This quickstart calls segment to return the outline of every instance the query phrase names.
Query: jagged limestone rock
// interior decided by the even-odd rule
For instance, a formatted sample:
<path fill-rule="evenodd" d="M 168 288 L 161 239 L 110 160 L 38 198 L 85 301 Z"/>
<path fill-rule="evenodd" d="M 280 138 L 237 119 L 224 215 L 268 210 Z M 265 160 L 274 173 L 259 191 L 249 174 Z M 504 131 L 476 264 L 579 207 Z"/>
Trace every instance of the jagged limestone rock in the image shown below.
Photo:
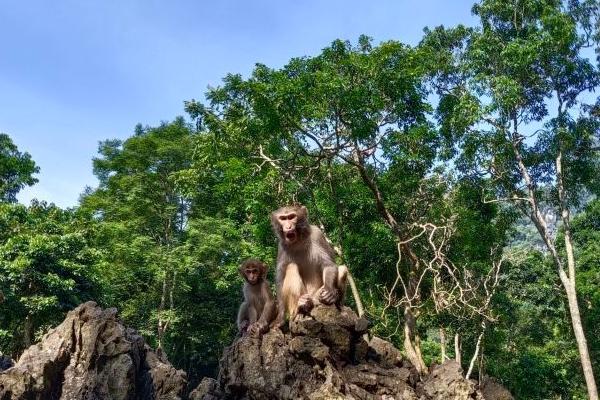
<path fill-rule="evenodd" d="M 141 336 L 134 331 L 123 326 L 116 316 L 116 309 L 102 309 L 92 302 L 87 302 L 68 313 L 66 319 L 61 324 L 44 336 L 41 342 L 28 348 L 13 367 L 0 374 L 0 400 L 47 400 L 51 399 L 72 400 L 80 399 L 91 400 L 102 399 L 113 400 L 157 399 L 172 400 L 180 399 L 186 384 L 185 372 L 176 369 L 167 362 L 159 359 L 144 342 Z"/>
<path fill-rule="evenodd" d="M 391 343 L 375 337 L 368 344 L 363 338 L 369 324 L 345 306 L 340 310 L 332 306 L 318 306 L 307 316 L 300 316 L 290 323 L 289 332 L 285 333 L 278 329 L 270 331 L 261 338 L 249 336 L 238 339 L 224 351 L 217 380 L 205 379 L 191 395 L 192 400 L 239 399 L 359 399 L 363 400 L 388 399 L 427 400 L 431 399 L 464 400 L 482 398 L 471 382 L 464 379 L 458 365 L 443 365 L 433 370 L 429 377 L 422 381 L 418 373 Z"/>
<path fill-rule="evenodd" d="M 454 360 L 449 360 L 440 365 L 436 366 L 424 380 L 423 382 L 417 384 L 417 392 L 422 398 L 435 400 L 456 399 L 468 399 L 472 398 L 479 399 L 483 399 L 482 395 L 476 391 L 475 386 L 471 381 L 464 379 L 462 368 Z"/>
<path fill-rule="evenodd" d="M 339 310 L 332 306 L 318 306 L 307 316 L 302 316 L 293 321 L 286 332 L 275 329 L 260 337 L 247 336 L 236 340 L 224 351 L 217 380 L 205 377 L 188 398 L 192 400 L 249 399 L 322 399 L 389 400 L 394 399 L 417 400 L 453 400 L 484 399 L 472 381 L 465 380 L 460 366 L 452 361 L 435 367 L 423 378 L 390 342 L 374 337 L 367 342 L 364 335 L 369 324 L 346 307 Z M 63 323 L 46 335 L 41 342 L 27 349 L 15 365 L 0 373 L 0 400 L 171 400 L 184 399 L 185 374 L 151 351 L 135 331 L 124 327 L 117 318 L 115 309 L 102 309 L 90 301 L 69 312 Z M 488 393 L 492 393 L 486 400 L 509 399 L 510 393 L 490 384 Z"/>
<path fill-rule="evenodd" d="M 483 395 L 486 400 L 514 400 L 514 398 L 510 392 L 496 380 L 493 378 L 488 376 L 484 376 L 481 390 Z"/>

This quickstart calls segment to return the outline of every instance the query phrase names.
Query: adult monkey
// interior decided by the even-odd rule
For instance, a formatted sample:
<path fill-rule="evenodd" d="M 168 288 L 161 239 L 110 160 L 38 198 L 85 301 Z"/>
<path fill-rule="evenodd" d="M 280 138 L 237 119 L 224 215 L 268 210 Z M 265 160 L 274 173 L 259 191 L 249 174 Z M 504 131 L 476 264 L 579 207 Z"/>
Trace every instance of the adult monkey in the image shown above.
<path fill-rule="evenodd" d="M 286 313 L 293 319 L 298 313 L 308 313 L 317 304 L 335 304 L 340 306 L 344 298 L 348 269 L 344 266 L 338 266 L 335 262 L 334 251 L 319 228 L 309 224 L 307 208 L 303 206 L 287 206 L 274 211 L 271 215 L 272 227 L 279 240 L 277 262 L 277 288 L 278 314 L 273 325 L 279 327 L 283 325 Z"/>
<path fill-rule="evenodd" d="M 237 323 L 239 331 L 243 335 L 248 333 L 253 334 L 261 334 L 267 331 L 271 322 L 275 316 L 275 304 L 268 281 L 266 280 L 267 268 L 267 264 L 255 259 L 248 259 L 241 264 L 239 271 L 245 281 L 243 289 L 244 301 L 241 305 L 238 312 Z"/>

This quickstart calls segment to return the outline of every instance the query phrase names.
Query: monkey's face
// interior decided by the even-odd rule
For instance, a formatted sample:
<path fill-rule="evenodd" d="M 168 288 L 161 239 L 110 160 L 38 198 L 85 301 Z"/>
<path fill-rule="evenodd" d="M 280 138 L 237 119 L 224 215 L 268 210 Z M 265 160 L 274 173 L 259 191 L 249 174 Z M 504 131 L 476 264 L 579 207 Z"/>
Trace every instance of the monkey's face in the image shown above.
<path fill-rule="evenodd" d="M 280 224 L 281 236 L 285 243 L 289 245 L 296 243 L 298 241 L 299 235 L 297 230 L 298 216 L 295 212 L 284 214 L 280 214 L 278 217 L 278 223 Z"/>
<path fill-rule="evenodd" d="M 253 285 L 257 283 L 258 283 L 261 274 L 259 268 L 252 266 L 248 266 L 245 270 L 244 274 L 247 281 L 249 283 Z"/>
<path fill-rule="evenodd" d="M 302 206 L 286 206 L 274 211 L 271 215 L 271 223 L 274 231 L 278 237 L 281 243 L 287 246 L 294 245 L 302 242 L 309 233 L 310 231 L 310 226 L 307 219 L 308 215 L 306 207 Z"/>

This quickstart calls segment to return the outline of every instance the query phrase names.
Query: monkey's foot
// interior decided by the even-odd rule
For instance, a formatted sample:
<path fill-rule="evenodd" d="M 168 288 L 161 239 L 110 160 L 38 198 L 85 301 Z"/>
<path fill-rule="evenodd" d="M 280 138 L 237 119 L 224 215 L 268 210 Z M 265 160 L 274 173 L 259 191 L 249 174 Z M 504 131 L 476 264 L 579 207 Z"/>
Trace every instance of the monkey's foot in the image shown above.
<path fill-rule="evenodd" d="M 329 305 L 330 305 L 336 302 L 338 298 L 338 294 L 336 289 L 326 289 L 323 287 L 320 291 L 319 296 L 319 300 L 322 304 Z"/>
<path fill-rule="evenodd" d="M 311 311 L 314 306 L 313 300 L 312 299 L 309 294 L 305 294 L 300 297 L 298 301 L 298 313 L 307 314 Z"/>

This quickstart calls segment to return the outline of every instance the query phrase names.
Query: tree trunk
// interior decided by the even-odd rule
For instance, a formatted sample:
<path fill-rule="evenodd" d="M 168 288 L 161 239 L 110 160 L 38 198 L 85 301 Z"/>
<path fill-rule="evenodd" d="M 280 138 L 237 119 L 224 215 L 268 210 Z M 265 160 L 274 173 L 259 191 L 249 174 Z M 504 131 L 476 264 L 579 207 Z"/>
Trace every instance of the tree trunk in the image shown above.
<path fill-rule="evenodd" d="M 365 312 L 364 311 L 364 307 L 358 291 L 354 280 L 352 275 L 349 271 L 348 274 L 348 278 L 347 278 L 356 304 L 358 315 L 359 317 L 363 317 Z"/>
<path fill-rule="evenodd" d="M 562 165 L 563 156 L 560 148 L 555 159 L 557 189 L 559 197 L 559 207 L 565 233 L 565 248 L 567 255 L 567 271 L 565 271 L 562 260 L 551 237 L 545 220 L 539 209 L 535 185 L 523 160 L 520 149 L 521 140 L 517 132 L 517 124 L 516 119 L 513 123 L 514 127 L 514 133 L 510 139 L 512 143 L 513 151 L 521 175 L 527 186 L 531 210 L 529 217 L 537 229 L 551 255 L 566 293 L 569 306 L 569 310 L 580 357 L 588 393 L 590 400 L 598 400 L 598 393 L 586 340 L 581 321 L 576 291 L 575 261 L 570 226 L 570 214 L 566 198 L 566 190 L 564 184 Z M 559 105 L 559 115 L 562 114 L 562 105 Z"/>
<path fill-rule="evenodd" d="M 356 142 L 354 142 L 354 149 L 353 160 L 348 162 L 357 168 L 362 180 L 367 186 L 371 192 L 378 212 L 396 237 L 400 244 L 402 240 L 402 234 L 400 226 L 390 211 L 386 206 L 383 195 L 375 179 L 368 174 L 363 155 Z M 427 374 L 427 369 L 421 353 L 419 336 L 416 330 L 416 317 L 410 304 L 405 307 L 404 342 L 404 348 L 408 358 L 421 374 Z M 418 284 L 416 284 L 416 272 L 419 268 L 419 264 L 407 243 L 403 243 L 407 250 L 407 254 L 413 259 L 413 263 L 409 280 L 409 284 L 408 293 L 404 293 L 410 300 L 418 290 Z"/>
<path fill-rule="evenodd" d="M 566 292 L 568 301 L 570 314 L 573 328 L 581 360 L 582 367 L 590 400 L 598 400 L 598 392 L 593 371 L 587 343 L 581 320 L 576 289 L 576 274 L 575 261 L 570 222 L 570 213 L 566 199 L 566 195 L 564 185 L 562 167 L 562 150 L 559 150 L 556 158 L 557 184 L 561 213 L 561 218 L 563 223 L 565 248 L 567 255 L 567 266 L 568 276 L 560 263 L 560 259 L 555 260 L 559 269 L 559 275 Z"/>
<path fill-rule="evenodd" d="M 415 367 L 420 374 L 427 374 L 427 369 L 425 363 L 422 357 L 420 346 L 420 339 L 418 334 L 416 331 L 416 318 L 411 308 L 407 307 L 405 310 L 404 337 L 404 349 L 409 360 Z"/>
<path fill-rule="evenodd" d="M 465 376 L 465 379 L 470 379 L 475 363 L 478 357 L 481 346 L 482 339 L 484 335 L 486 325 L 484 320 L 482 324 L 482 330 L 477 340 L 476 345 L 475 351 L 472 358 L 470 362 L 469 368 Z"/>
<path fill-rule="evenodd" d="M 462 365 L 461 354 L 461 341 L 460 334 L 456 333 L 454 337 L 455 357 L 455 361 L 460 365 Z"/>
<path fill-rule="evenodd" d="M 167 275 L 166 271 L 163 277 L 162 288 L 161 299 L 158 311 L 159 311 L 158 321 L 157 326 L 157 350 L 162 350 L 162 343 L 164 331 L 164 322 L 161 315 L 162 311 L 164 311 L 166 302 L 168 284 L 167 286 Z"/>
<path fill-rule="evenodd" d="M 483 383 L 483 378 L 485 373 L 484 370 L 484 346 L 482 345 L 481 347 L 479 359 L 478 383 L 479 387 L 481 387 Z"/>
<path fill-rule="evenodd" d="M 24 324 L 23 341 L 24 349 L 26 349 L 33 344 L 34 338 L 34 330 L 33 321 L 31 316 L 32 315 L 28 313 L 25 319 Z"/>
<path fill-rule="evenodd" d="M 565 273 L 562 270 L 561 280 L 566 291 L 571 319 L 574 332 L 581 360 L 582 367 L 590 400 L 598 400 L 598 393 L 586 339 L 583 329 L 579 308 L 575 286 L 575 282 L 567 278 Z"/>
<path fill-rule="evenodd" d="M 443 327 L 439 328 L 440 342 L 441 353 L 440 362 L 444 363 L 447 358 L 446 351 L 446 337 L 445 330 Z"/>

